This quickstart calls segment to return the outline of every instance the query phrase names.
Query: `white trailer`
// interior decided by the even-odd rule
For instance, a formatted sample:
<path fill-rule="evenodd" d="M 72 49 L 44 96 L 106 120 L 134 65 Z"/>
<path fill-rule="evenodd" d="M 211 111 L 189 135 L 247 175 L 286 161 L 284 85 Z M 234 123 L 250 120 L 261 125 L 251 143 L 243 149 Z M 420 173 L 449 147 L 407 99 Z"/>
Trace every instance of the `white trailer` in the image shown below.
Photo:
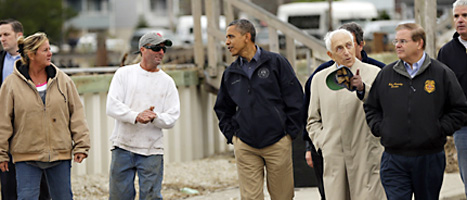
<path fill-rule="evenodd" d="M 277 15 L 280 20 L 290 23 L 296 26 L 296 27 L 305 31 L 309 34 L 318 38 L 322 38 L 329 29 L 329 6 L 328 2 L 306 2 L 302 3 L 292 3 L 280 5 L 278 9 Z M 368 2 L 340 1 L 332 2 L 332 9 L 333 29 L 335 29 L 342 24 L 350 22 L 355 22 L 364 27 L 365 23 L 377 17 L 377 9 L 372 3 Z"/>

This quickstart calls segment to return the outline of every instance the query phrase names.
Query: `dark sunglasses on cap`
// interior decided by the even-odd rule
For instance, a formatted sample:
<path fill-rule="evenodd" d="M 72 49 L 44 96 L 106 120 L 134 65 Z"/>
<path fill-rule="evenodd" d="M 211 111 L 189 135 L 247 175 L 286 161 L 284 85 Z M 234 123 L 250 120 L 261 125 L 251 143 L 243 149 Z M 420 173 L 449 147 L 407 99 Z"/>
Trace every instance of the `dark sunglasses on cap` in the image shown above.
<path fill-rule="evenodd" d="M 158 46 L 154 45 L 152 46 L 142 46 L 146 48 L 146 49 L 150 49 L 155 52 L 158 52 L 162 49 L 165 54 L 167 47 L 163 46 Z"/>

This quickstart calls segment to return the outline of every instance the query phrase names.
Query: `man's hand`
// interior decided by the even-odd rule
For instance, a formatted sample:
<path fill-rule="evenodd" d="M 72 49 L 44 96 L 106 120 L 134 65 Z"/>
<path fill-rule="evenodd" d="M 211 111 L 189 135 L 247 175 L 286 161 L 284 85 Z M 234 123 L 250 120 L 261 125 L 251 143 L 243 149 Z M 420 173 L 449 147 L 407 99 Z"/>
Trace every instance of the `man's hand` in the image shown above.
<path fill-rule="evenodd" d="M 9 170 L 8 165 L 8 161 L 3 161 L 5 162 L 1 162 L 0 165 L 0 170 L 3 172 L 8 172 Z"/>
<path fill-rule="evenodd" d="M 77 153 L 75 154 L 74 155 L 74 162 L 81 163 L 87 156 L 86 154 L 82 153 Z M 1 164 L 0 166 L 1 168 Z"/>
<path fill-rule="evenodd" d="M 364 86 L 361 76 L 359 74 L 359 69 L 357 69 L 356 74 L 352 77 L 350 81 L 351 81 L 351 86 L 356 88 L 358 91 L 362 91 L 364 90 Z"/>
<path fill-rule="evenodd" d="M 314 167 L 313 164 L 311 153 L 311 151 L 306 151 L 305 158 L 308 165 L 313 168 Z"/>
<path fill-rule="evenodd" d="M 157 116 L 155 112 L 153 112 L 154 107 L 152 105 L 149 109 L 142 111 L 144 112 L 139 113 L 135 121 L 143 124 L 147 124 L 146 123 L 150 122 L 156 118 Z"/>

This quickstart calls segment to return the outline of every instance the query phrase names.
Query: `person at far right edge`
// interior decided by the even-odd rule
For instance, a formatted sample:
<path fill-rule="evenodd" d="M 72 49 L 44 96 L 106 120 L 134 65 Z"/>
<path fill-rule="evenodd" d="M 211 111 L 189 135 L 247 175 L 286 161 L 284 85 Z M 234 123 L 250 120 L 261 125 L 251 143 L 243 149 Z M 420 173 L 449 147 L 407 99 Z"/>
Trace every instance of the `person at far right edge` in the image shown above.
<path fill-rule="evenodd" d="M 446 162 L 444 148 L 446 137 L 451 135 L 463 125 L 467 116 L 467 101 L 460 85 L 455 76 L 454 72 L 440 62 L 429 57 L 425 52 L 426 35 L 424 30 L 420 25 L 412 23 L 397 25 L 396 32 L 396 39 L 393 41 L 399 60 L 384 67 L 376 77 L 364 106 L 367 122 L 373 134 L 377 137 L 381 137 L 381 142 L 385 149 L 382 156 L 380 173 L 381 181 L 386 193 L 388 200 L 411 200 L 413 193 L 416 200 L 438 200 L 443 179 Z"/>
<path fill-rule="evenodd" d="M 453 70 L 462 88 L 465 95 L 467 95 L 467 78 L 465 75 L 467 72 L 467 50 L 466 52 L 467 44 L 467 0 L 458 0 L 453 3 L 453 15 L 456 31 L 454 34 L 453 39 L 441 48 L 438 54 L 438 60 L 447 65 L 452 70 Z M 467 125 L 465 122 L 461 129 L 454 133 L 454 140 L 458 158 L 458 164 L 461 177 L 464 183 L 465 193 L 467 190 L 465 183 L 465 177 L 467 174 Z"/>

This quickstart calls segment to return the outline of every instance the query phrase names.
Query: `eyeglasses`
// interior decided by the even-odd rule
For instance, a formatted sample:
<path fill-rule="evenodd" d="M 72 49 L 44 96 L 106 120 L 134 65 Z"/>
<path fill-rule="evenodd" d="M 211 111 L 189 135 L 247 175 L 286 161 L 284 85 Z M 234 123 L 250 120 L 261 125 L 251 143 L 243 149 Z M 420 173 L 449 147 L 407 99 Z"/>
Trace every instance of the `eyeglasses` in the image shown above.
<path fill-rule="evenodd" d="M 155 46 L 142 46 L 146 48 L 146 49 L 150 49 L 155 52 L 158 52 L 162 49 L 165 54 L 167 47 L 163 46 L 159 46 L 153 45 Z"/>
<path fill-rule="evenodd" d="M 401 43 L 399 44 L 404 45 L 411 41 L 412 40 L 399 39 L 401 40 L 394 39 L 392 42 L 393 45 L 397 45 L 397 43 Z"/>

